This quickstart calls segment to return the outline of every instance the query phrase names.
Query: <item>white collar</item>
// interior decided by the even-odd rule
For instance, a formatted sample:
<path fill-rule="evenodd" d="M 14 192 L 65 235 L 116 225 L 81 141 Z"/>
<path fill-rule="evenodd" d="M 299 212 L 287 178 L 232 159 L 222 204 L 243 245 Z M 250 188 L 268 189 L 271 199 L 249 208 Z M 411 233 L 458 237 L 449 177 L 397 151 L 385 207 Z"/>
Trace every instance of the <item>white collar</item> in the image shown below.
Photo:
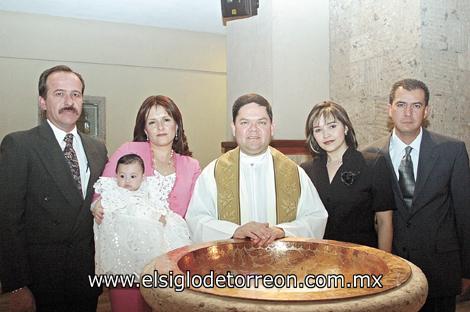
<path fill-rule="evenodd" d="M 240 162 L 251 164 L 257 164 L 262 162 L 265 161 L 270 153 L 270 151 L 268 147 L 267 149 L 264 153 L 257 155 L 248 155 L 244 153 L 240 150 Z"/>
<path fill-rule="evenodd" d="M 422 132 L 423 134 L 422 127 L 421 127 L 419 133 L 415 139 L 409 144 L 405 144 L 396 134 L 395 130 L 394 128 L 392 134 L 391 138 L 390 143 L 391 148 L 398 151 L 403 151 L 407 146 L 411 146 L 414 150 L 419 152 L 420 147 L 422 138 Z"/>
<path fill-rule="evenodd" d="M 56 138 L 59 143 L 63 141 L 65 137 L 66 134 L 70 133 L 74 135 L 74 138 L 79 138 L 79 137 L 76 125 L 70 132 L 66 132 L 54 125 L 51 121 L 47 119 L 47 121 L 50 126 L 51 127 Z"/>

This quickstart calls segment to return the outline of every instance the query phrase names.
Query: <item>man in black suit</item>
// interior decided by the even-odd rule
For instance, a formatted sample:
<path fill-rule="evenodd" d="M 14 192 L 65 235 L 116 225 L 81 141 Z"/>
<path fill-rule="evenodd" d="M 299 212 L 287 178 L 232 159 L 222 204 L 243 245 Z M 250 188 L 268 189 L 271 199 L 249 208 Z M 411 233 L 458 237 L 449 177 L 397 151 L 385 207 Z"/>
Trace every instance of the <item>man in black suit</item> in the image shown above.
<path fill-rule="evenodd" d="M 463 142 L 426 130 L 421 126 L 430 112 L 428 88 L 422 81 L 411 79 L 405 79 L 394 84 L 390 93 L 388 108 L 394 127 L 390 135 L 366 148 L 367 151 L 385 154 L 390 169 L 394 172 L 392 176 L 396 207 L 393 223 L 394 227 L 393 252 L 419 266 L 426 275 L 429 286 L 428 298 L 421 311 L 455 311 L 455 297 L 461 289 L 469 287 L 470 269 L 470 174 L 468 154 Z"/>
<path fill-rule="evenodd" d="M 107 159 L 106 147 L 101 143 L 77 131 L 76 123 L 82 111 L 84 82 L 80 74 L 74 72 L 67 66 L 60 65 L 49 69 L 42 73 L 39 80 L 39 107 L 46 112 L 47 120 L 41 125 L 26 131 L 11 133 L 4 137 L 0 149 L 0 276 L 3 292 L 10 292 L 10 306 L 13 311 L 95 311 L 101 289 L 89 285 L 88 276 L 94 274 L 94 257 L 93 218 L 89 210 L 93 191 L 93 185 L 101 173 Z"/>

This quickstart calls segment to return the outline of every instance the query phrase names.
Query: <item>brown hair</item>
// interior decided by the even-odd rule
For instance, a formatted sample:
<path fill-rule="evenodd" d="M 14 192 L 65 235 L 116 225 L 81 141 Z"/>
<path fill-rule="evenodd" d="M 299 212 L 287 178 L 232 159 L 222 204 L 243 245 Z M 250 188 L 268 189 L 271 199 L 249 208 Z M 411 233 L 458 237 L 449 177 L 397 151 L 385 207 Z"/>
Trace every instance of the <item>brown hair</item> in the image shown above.
<path fill-rule="evenodd" d="M 354 129 L 347 113 L 345 109 L 340 105 L 334 102 L 330 101 L 323 101 L 313 107 L 307 118 L 305 129 L 305 134 L 307 139 L 307 143 L 310 150 L 314 156 L 325 152 L 319 145 L 316 141 L 313 134 L 313 123 L 320 119 L 321 115 L 326 119 L 332 116 L 334 120 L 338 120 L 345 125 L 348 129 L 345 139 L 347 146 L 352 148 L 357 149 L 358 144 L 356 138 Z"/>
<path fill-rule="evenodd" d="M 423 90 L 425 95 L 425 106 L 427 106 L 429 102 L 430 95 L 429 90 L 425 83 L 419 80 L 415 79 L 410 79 L 408 78 L 395 82 L 392 87 L 389 96 L 389 104 L 392 104 L 394 100 L 396 91 L 399 87 L 401 87 L 407 91 L 411 91 L 419 89 Z"/>
<path fill-rule="evenodd" d="M 39 79 L 38 86 L 38 90 L 39 96 L 40 96 L 45 99 L 47 98 L 47 78 L 52 74 L 56 72 L 66 72 L 75 74 L 79 79 L 81 81 L 82 87 L 82 95 L 84 94 L 85 86 L 84 80 L 83 80 L 82 76 L 78 73 L 73 71 L 72 69 L 65 65 L 57 65 L 42 72 Z"/>
<path fill-rule="evenodd" d="M 266 110 L 271 122 L 272 122 L 273 116 L 272 109 L 270 103 L 262 96 L 258 94 L 254 93 L 249 93 L 251 94 L 246 94 L 239 97 L 234 103 L 232 109 L 232 118 L 234 123 L 239 111 L 243 106 L 251 103 L 255 103 L 261 106 L 266 108 Z"/>
<path fill-rule="evenodd" d="M 176 104 L 167 96 L 159 95 L 155 96 L 150 96 L 144 100 L 137 114 L 134 130 L 134 136 L 133 141 L 140 142 L 147 141 L 147 136 L 145 133 L 145 128 L 146 122 L 150 109 L 155 106 L 162 106 L 166 111 L 175 121 L 177 125 L 176 134 L 172 145 L 172 149 L 179 154 L 190 156 L 193 154 L 189 149 L 186 136 L 184 131 L 182 115 Z"/>

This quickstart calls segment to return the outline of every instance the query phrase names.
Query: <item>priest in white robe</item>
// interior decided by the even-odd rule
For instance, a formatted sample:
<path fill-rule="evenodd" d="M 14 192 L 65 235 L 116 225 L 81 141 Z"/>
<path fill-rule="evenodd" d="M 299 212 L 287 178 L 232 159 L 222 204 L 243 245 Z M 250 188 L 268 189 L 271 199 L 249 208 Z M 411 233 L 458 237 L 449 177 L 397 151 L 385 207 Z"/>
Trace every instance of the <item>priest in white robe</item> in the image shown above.
<path fill-rule="evenodd" d="M 249 94 L 239 97 L 235 102 L 232 109 L 233 122 L 232 127 L 233 134 L 238 144 L 237 148 L 224 154 L 212 162 L 203 170 L 196 183 L 186 216 L 191 233 L 191 238 L 195 243 L 232 238 L 249 238 L 258 246 L 266 246 L 275 240 L 287 236 L 322 238 L 328 215 L 313 184 L 304 171 L 286 156 L 269 146 L 274 131 L 271 106 L 265 98 L 256 94 Z"/>

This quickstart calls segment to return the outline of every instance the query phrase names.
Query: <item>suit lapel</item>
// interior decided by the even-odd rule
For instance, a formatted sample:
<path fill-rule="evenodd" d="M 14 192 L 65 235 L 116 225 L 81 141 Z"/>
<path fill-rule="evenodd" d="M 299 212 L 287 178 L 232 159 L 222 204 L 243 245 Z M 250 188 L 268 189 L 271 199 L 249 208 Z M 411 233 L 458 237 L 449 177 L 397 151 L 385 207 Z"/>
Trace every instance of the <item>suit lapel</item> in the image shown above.
<path fill-rule="evenodd" d="M 91 138 L 85 135 L 79 133 L 82 143 L 86 156 L 90 172 L 89 181 L 88 179 L 86 197 L 93 195 L 93 186 L 91 181 L 96 181 L 101 174 L 101 168 L 98 168 L 98 162 L 92 160 L 100 158 L 99 153 L 96 148 L 96 146 Z"/>
<path fill-rule="evenodd" d="M 381 148 L 381 151 L 385 157 L 386 161 L 387 164 L 390 170 L 393 174 L 392 173 L 392 178 L 394 182 L 394 186 L 397 185 L 398 185 L 398 180 L 395 173 L 392 161 L 390 156 L 389 149 L 390 142 L 390 138 L 389 136 L 387 140 L 384 140 L 383 144 Z M 399 191 L 399 192 L 401 196 L 401 191 Z"/>
<path fill-rule="evenodd" d="M 45 122 L 40 126 L 38 127 L 40 144 L 35 144 L 34 147 L 36 149 L 38 157 L 41 161 L 46 169 L 50 174 L 58 187 L 65 197 L 71 204 L 73 206 L 79 206 L 83 200 L 82 196 L 76 186 L 69 167 L 62 151 L 56 139 L 52 130 L 48 124 Z"/>
<path fill-rule="evenodd" d="M 84 203 L 81 207 L 71 234 L 75 233 L 88 218 L 91 218 L 90 206 L 89 205 L 94 192 L 93 183 L 90 181 L 96 181 L 99 175 L 101 175 L 101 168 L 98 168 L 99 161 L 96 161 L 100 156 L 96 148 L 96 145 L 91 138 L 83 134 L 79 133 L 86 156 L 89 170 L 90 170 L 90 174 L 87 186 L 87 190 L 85 199 Z"/>
<path fill-rule="evenodd" d="M 419 209 L 419 197 L 432 170 L 439 156 L 434 150 L 435 144 L 432 139 L 428 131 L 423 128 L 423 134 L 421 143 L 420 148 L 418 166 L 417 177 L 414 194 L 412 209 L 414 213 Z"/>
<path fill-rule="evenodd" d="M 397 209 L 396 211 L 404 220 L 408 220 L 410 212 L 406 207 L 401 190 L 399 186 L 398 179 L 396 175 L 390 155 L 389 151 L 390 141 L 390 136 L 384 140 L 379 143 L 379 147 L 381 152 L 384 156 L 391 173 L 393 182 L 392 183 L 392 188 L 395 195 L 396 202 L 395 204 Z"/>

